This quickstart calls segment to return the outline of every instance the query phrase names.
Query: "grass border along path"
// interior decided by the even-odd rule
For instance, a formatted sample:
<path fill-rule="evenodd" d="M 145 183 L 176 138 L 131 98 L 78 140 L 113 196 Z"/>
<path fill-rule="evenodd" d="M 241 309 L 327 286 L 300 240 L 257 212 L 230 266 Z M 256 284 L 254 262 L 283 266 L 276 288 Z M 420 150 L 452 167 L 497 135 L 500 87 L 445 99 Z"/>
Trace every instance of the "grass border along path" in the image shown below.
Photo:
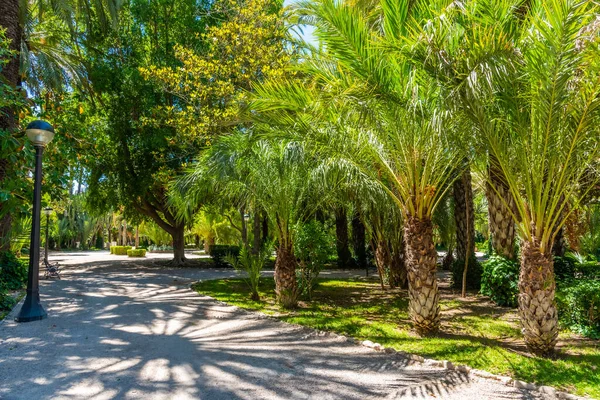
<path fill-rule="evenodd" d="M 408 304 L 406 291 L 392 290 L 382 292 L 377 282 L 361 280 L 335 279 L 320 279 L 311 302 L 301 302 L 298 309 L 291 311 L 281 310 L 275 303 L 273 278 L 262 278 L 260 284 L 261 301 L 250 301 L 248 287 L 242 279 L 224 279 L 203 281 L 193 285 L 193 289 L 200 293 L 241 308 L 262 312 L 276 317 L 282 321 L 318 329 L 331 331 L 361 340 L 369 340 L 397 350 L 439 360 L 448 360 L 456 364 L 463 364 L 495 374 L 507 375 L 519 380 L 553 387 L 579 395 L 600 398 L 600 341 L 587 340 L 567 332 L 561 333 L 557 358 L 552 360 L 533 357 L 528 354 L 523 344 L 515 310 L 495 306 L 481 296 L 473 296 L 463 300 L 447 291 L 442 293 L 441 307 L 443 315 L 441 333 L 434 337 L 421 338 L 412 333 L 407 311 Z"/>

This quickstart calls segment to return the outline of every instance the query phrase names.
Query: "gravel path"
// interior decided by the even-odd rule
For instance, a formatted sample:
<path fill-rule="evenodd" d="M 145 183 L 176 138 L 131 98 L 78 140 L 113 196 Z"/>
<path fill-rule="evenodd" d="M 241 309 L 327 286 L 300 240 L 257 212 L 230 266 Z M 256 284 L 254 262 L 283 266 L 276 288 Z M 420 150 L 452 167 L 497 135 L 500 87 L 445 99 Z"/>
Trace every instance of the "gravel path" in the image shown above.
<path fill-rule="evenodd" d="M 188 288 L 193 281 L 236 275 L 232 270 L 204 269 L 168 269 L 143 266 L 138 262 L 98 253 L 76 253 L 61 256 L 65 268 L 62 281 L 41 281 L 42 300 L 50 317 L 42 321 L 18 324 L 12 320 L 20 305 L 0 325 L 0 399 L 312 399 L 423 399 L 541 399 L 541 394 L 505 386 L 498 382 L 410 362 L 400 356 L 381 353 L 351 343 L 334 336 L 321 336 L 313 330 L 283 323 L 199 296 Z"/>

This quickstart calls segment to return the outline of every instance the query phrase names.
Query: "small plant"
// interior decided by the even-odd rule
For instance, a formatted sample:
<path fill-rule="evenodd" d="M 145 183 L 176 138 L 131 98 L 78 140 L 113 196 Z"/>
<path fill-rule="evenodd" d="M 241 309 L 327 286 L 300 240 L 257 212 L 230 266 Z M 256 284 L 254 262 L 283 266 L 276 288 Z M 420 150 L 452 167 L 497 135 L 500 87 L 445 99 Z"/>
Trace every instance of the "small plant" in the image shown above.
<path fill-rule="evenodd" d="M 317 221 L 313 220 L 306 223 L 299 224 L 296 228 L 296 236 L 294 248 L 294 253 L 299 261 L 299 268 L 297 269 L 298 289 L 300 294 L 305 296 L 311 301 L 313 290 L 316 285 L 316 281 L 320 272 L 323 268 L 329 257 L 333 253 L 333 249 L 326 231 L 322 224 Z"/>
<path fill-rule="evenodd" d="M 231 253 L 225 256 L 225 260 L 234 267 L 236 271 L 246 272 L 247 276 L 244 280 L 248 285 L 251 291 L 251 299 L 255 301 L 260 300 L 258 289 L 261 273 L 267 260 L 268 260 L 271 254 L 272 245 L 268 244 L 263 247 L 257 254 L 253 254 L 245 245 L 239 251 L 239 255 L 236 256 Z"/>
<path fill-rule="evenodd" d="M 130 257 L 145 257 L 146 255 L 146 250 L 144 249 L 131 249 L 127 250 L 127 256 Z"/>
<path fill-rule="evenodd" d="M 487 296 L 497 304 L 501 306 L 516 307 L 518 303 L 518 294 L 519 264 L 515 262 L 498 255 L 492 255 L 487 261 L 482 264 L 483 270 L 481 281 L 481 293 Z"/>

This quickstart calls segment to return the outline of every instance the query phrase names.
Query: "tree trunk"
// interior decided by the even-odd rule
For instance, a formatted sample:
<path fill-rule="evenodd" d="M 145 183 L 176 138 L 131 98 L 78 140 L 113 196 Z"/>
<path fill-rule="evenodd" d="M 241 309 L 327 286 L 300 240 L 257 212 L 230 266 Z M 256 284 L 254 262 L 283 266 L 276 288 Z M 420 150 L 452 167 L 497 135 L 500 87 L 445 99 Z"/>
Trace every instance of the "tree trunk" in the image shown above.
<path fill-rule="evenodd" d="M 403 238 L 400 238 L 397 243 L 392 242 L 390 246 L 391 251 L 390 266 L 390 271 L 389 284 L 392 289 L 397 287 L 404 288 L 407 286 L 407 271 L 405 261 L 405 248 Z"/>
<path fill-rule="evenodd" d="M 181 224 L 173 227 L 171 234 L 173 241 L 173 246 L 174 258 L 171 263 L 172 265 L 177 266 L 184 264 L 186 262 L 185 251 L 185 245 L 184 230 L 185 224 Z"/>
<path fill-rule="evenodd" d="M 255 256 L 260 252 L 261 244 L 261 220 L 260 213 L 255 208 L 253 218 L 253 240 L 252 252 Z"/>
<path fill-rule="evenodd" d="M 127 224 L 125 220 L 123 222 L 122 239 L 122 245 L 125 246 L 127 245 Z"/>
<path fill-rule="evenodd" d="M 139 248 L 139 226 L 136 226 L 135 243 L 135 247 L 138 248 Z"/>
<path fill-rule="evenodd" d="M 293 252 L 293 248 L 291 244 L 287 245 L 280 244 L 277 249 L 277 253 L 274 276 L 276 288 L 277 301 L 285 308 L 294 308 L 297 304 L 298 293 L 296 275 L 296 259 Z"/>
<path fill-rule="evenodd" d="M 267 242 L 269 235 L 269 228 L 268 217 L 266 213 L 263 213 L 262 226 L 262 242 L 263 244 Z"/>
<path fill-rule="evenodd" d="M 513 218 L 510 211 L 515 209 L 513 196 L 505 182 L 504 176 L 502 172 L 498 167 L 494 166 L 497 162 L 494 157 L 490 154 L 490 165 L 488 168 L 489 179 L 486 183 L 486 196 L 488 204 L 489 225 L 493 249 L 497 254 L 510 259 L 515 259 L 514 243 L 515 235 L 515 227 Z"/>
<path fill-rule="evenodd" d="M 248 238 L 247 225 L 245 217 L 245 211 L 243 207 L 242 207 L 238 209 L 241 219 L 241 235 L 242 241 L 247 248 L 248 246 Z"/>
<path fill-rule="evenodd" d="M 435 249 L 433 238 L 433 225 L 430 219 L 420 219 L 416 217 L 408 217 L 404 225 L 406 245 L 406 264 L 408 272 L 409 290 L 409 313 L 417 332 L 421 335 L 435 333 L 439 328 L 440 316 L 439 295 L 436 272 L 437 253 Z"/>
<path fill-rule="evenodd" d="M 355 213 L 353 217 L 351 222 L 352 228 L 352 243 L 357 265 L 360 268 L 365 269 L 367 266 L 367 256 L 365 243 L 366 241 L 366 229 L 358 213 Z"/>
<path fill-rule="evenodd" d="M 555 302 L 555 281 L 553 267 L 553 258 L 552 254 L 545 255 L 540 252 L 540 243 L 535 238 L 533 242 L 523 241 L 521 251 L 521 268 L 519 280 L 519 311 L 525 342 L 529 350 L 536 355 L 545 357 L 552 355 L 558 334 L 558 320 Z"/>
<path fill-rule="evenodd" d="M 475 248 L 474 243 L 474 238 L 475 232 L 474 225 L 475 221 L 474 216 L 473 193 L 472 189 L 470 168 L 467 168 L 457 180 L 453 184 L 454 213 L 456 226 L 456 251 L 458 260 L 466 260 L 473 256 Z"/>
<path fill-rule="evenodd" d="M 381 289 L 384 290 L 385 288 L 384 284 L 385 270 L 390 265 L 391 257 L 388 246 L 387 242 L 382 237 L 377 240 L 375 246 L 375 255 L 374 253 L 378 274 L 380 279 Z"/>
<path fill-rule="evenodd" d="M 10 43 L 9 48 L 17 52 L 17 56 L 11 59 L 2 69 L 0 79 L 14 88 L 20 87 L 19 67 L 20 61 L 20 47 L 22 39 L 22 29 L 19 23 L 19 0 L 2 0 L 0 3 L 0 27 L 6 28 L 6 36 Z M 12 224 L 12 214 L 9 209 L 5 209 L 6 202 L 0 202 L 0 250 L 10 250 L 10 242 L 8 237 Z M 0 129 L 5 130 L 11 133 L 17 129 L 18 123 L 18 118 L 16 110 L 12 109 L 0 109 Z M 4 180 L 10 177 L 11 169 L 11 162 L 3 157 L 0 157 L 0 187 L 5 187 Z"/>
<path fill-rule="evenodd" d="M 563 257 L 567 250 L 564 231 L 565 233 L 565 229 L 563 226 L 558 232 L 555 238 L 553 245 L 553 255 L 556 256 Z"/>
<path fill-rule="evenodd" d="M 351 254 L 349 248 L 348 224 L 346 211 L 342 206 L 336 209 L 335 215 L 336 221 L 336 236 L 337 264 L 339 268 L 348 268 L 353 267 Z"/>

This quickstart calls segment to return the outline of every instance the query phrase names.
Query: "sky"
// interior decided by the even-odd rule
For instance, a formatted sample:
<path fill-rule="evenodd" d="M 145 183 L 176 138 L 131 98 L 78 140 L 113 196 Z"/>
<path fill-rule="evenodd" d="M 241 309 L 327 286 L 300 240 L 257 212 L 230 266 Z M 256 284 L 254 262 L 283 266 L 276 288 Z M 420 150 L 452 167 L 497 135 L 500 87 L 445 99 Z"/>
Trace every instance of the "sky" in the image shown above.
<path fill-rule="evenodd" d="M 303 39 L 308 43 L 313 44 L 311 45 L 316 45 L 317 43 L 316 39 L 313 34 L 314 30 L 313 26 L 308 26 L 304 25 L 302 29 L 302 33 L 298 32 L 299 33 L 299 37 Z M 298 0 L 284 0 L 284 6 L 288 6 L 295 3 Z"/>

